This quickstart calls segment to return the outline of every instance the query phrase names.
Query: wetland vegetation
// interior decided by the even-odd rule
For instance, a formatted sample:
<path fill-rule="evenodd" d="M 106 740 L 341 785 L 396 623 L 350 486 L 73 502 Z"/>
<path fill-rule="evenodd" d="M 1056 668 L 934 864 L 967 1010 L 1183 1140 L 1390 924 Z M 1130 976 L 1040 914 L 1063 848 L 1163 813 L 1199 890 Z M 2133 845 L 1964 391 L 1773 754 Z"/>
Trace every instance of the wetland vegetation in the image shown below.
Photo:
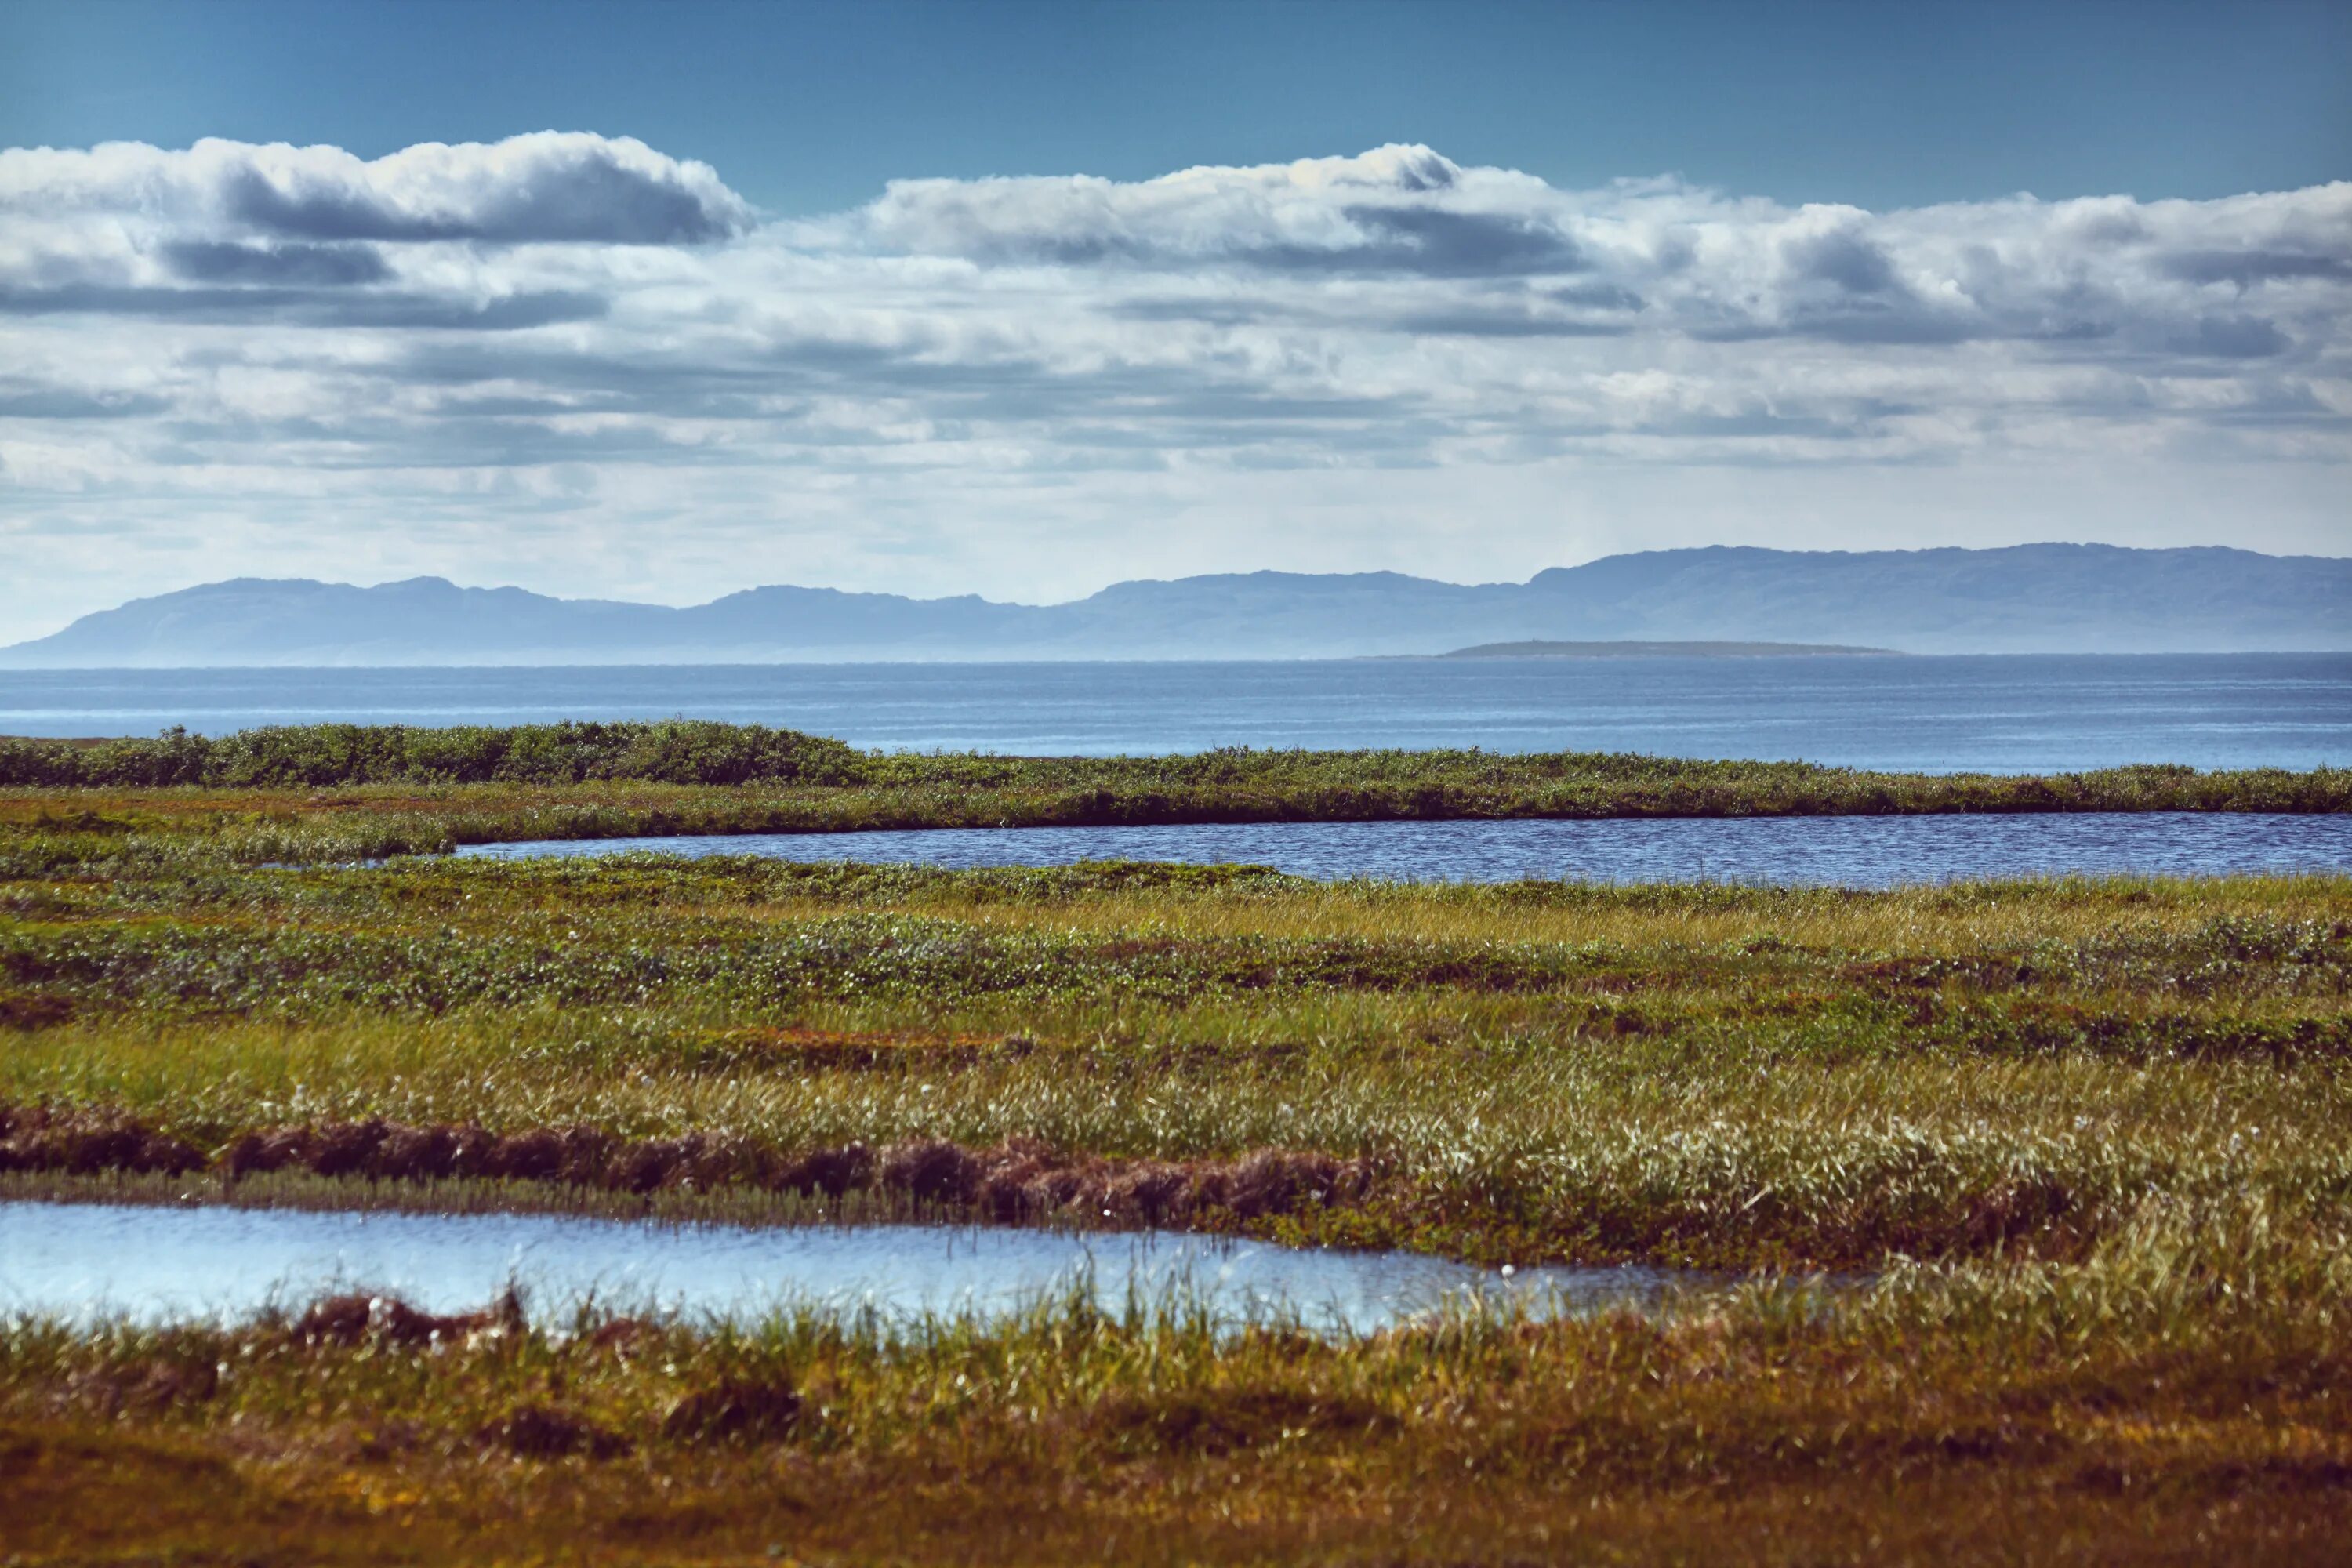
<path fill-rule="evenodd" d="M 467 837 L 817 826 L 986 818 L 1106 794 L 1118 810 L 1198 787 L 1307 811 L 1324 791 L 1489 790 L 1510 809 L 1664 799 L 1704 785 L 1740 803 L 2023 800 L 2028 784 L 1624 759 L 1224 757 L 1103 763 L 873 757 L 792 742 L 793 779 L 194 775 L 21 784 L 0 811 L 0 1195 L 807 1218 L 812 1213 L 1223 1230 L 1297 1244 L 1399 1247 L 1486 1261 L 1696 1264 L 1757 1278 L 1664 1312 L 1537 1323 L 1495 1313 L 1335 1342 L 1055 1301 L 1013 1323 L 782 1318 L 751 1329 L 583 1317 L 574 1331 L 338 1301 L 223 1328 L 14 1322 L 0 1332 L 0 1513 L 30 1559 L 370 1561 L 412 1556 L 1035 1560 L 1715 1558 L 1727 1542 L 1781 1560 L 2312 1559 L 2352 1524 L 2352 879 L 2026 880 L 1897 889 L 1312 883 L 1255 868 L 1118 865 L 971 871 L 641 857 L 497 863 L 404 857 Z M 2080 801 L 2341 810 L 2345 774 L 2204 775 L 2158 769 L 2029 784 Z M 1800 1283 L 1817 1268 L 1868 1272 L 1871 1288 L 1824 1299 Z M 905 778 L 817 776 L 850 765 L 907 768 Z"/>

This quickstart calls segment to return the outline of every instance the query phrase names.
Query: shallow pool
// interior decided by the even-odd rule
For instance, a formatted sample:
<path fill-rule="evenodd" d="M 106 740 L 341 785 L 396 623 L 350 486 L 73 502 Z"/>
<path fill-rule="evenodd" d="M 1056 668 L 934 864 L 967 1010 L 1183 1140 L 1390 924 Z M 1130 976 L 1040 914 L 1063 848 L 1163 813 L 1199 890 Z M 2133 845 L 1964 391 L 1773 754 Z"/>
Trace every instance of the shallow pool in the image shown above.
<path fill-rule="evenodd" d="M 1165 1233 L 1101 1234 L 902 1225 L 753 1228 L 530 1215 L 459 1215 L 0 1202 L 0 1310 L 86 1321 L 118 1316 L 145 1321 L 243 1319 L 270 1305 L 296 1308 L 329 1290 L 364 1288 L 439 1313 L 479 1308 L 512 1281 L 522 1287 L 534 1319 L 563 1324 L 586 1299 L 625 1311 L 667 1310 L 697 1320 L 747 1321 L 796 1305 L 906 1320 L 928 1313 L 996 1318 L 1080 1287 L 1114 1311 L 1130 1300 L 1193 1302 L 1228 1324 L 1289 1316 L 1320 1331 L 1369 1331 L 1480 1297 L 1549 1314 L 1654 1303 L 1675 1285 L 1722 1286 L 1726 1277 L 1631 1268 L 1488 1269 L 1419 1255 L 1314 1251 Z"/>

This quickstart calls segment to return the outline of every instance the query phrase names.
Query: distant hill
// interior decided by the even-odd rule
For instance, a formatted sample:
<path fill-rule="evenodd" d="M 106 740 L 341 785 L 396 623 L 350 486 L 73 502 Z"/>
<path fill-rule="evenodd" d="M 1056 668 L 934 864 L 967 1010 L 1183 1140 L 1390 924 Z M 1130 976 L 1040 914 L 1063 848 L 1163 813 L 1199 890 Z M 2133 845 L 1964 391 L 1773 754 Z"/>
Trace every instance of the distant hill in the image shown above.
<path fill-rule="evenodd" d="M 1447 658 L 1598 658 L 1638 657 L 1756 658 L 1800 656 L 1899 656 L 1899 650 L 1855 646 L 1766 642 L 1695 641 L 1560 641 L 1532 639 L 1485 644 L 1452 650 L 1437 657 Z"/>
<path fill-rule="evenodd" d="M 1525 584 L 1456 584 L 1389 573 L 1318 575 L 1266 572 L 1121 583 L 1075 603 L 1037 606 L 961 597 L 929 600 L 791 586 L 757 587 L 691 608 L 548 597 L 516 588 L 462 588 L 431 577 L 363 587 L 304 580 L 236 579 L 131 602 L 0 653 L 0 665 L 13 668 L 1275 658 L 1424 654 L 1506 641 L 1871 644 L 1913 652 L 2319 650 L 2352 648 L 2352 559 L 2268 556 L 2228 548 L 2141 550 L 2100 545 L 2038 544 L 1999 549 L 1817 553 L 1726 547 L 1631 553 L 1540 573 Z"/>

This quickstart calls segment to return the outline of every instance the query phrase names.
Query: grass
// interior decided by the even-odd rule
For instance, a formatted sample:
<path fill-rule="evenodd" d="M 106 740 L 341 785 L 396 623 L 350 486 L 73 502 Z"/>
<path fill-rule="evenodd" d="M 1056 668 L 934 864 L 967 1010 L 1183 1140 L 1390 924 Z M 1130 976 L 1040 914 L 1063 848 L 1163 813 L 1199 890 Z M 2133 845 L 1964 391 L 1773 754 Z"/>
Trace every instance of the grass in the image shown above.
<path fill-rule="evenodd" d="M 343 1307 L 231 1329 L 84 1331 L 19 1321 L 0 1341 L 0 1485 L 14 1548 L 37 1560 L 442 1561 L 1396 1561 L 1602 1560 L 1936 1562 L 2325 1560 L 2350 1516 L 2342 1329 L 2300 1301 L 2343 1281 L 2294 1273 L 2315 1266 L 2241 1215 L 2194 1239 L 2157 1226 L 2084 1267 L 1899 1270 L 1865 1300 L 1827 1311 L 1769 1289 L 1660 1323 L 1622 1316 L 1541 1325 L 1477 1318 L 1333 1344 L 1279 1331 L 1224 1338 L 1192 1321 L 1103 1316 L 1071 1301 L 988 1329 L 948 1320 L 903 1328 L 788 1316 L 741 1331 L 584 1321 L 562 1334 L 487 1322 L 433 1340 L 379 1308 L 372 1332 Z"/>
<path fill-rule="evenodd" d="M 831 809 L 873 787 L 616 782 L 285 789 L 18 790 L 0 804 L 0 1194 L 803 1219 L 819 1213 L 1101 1223 L 1172 1223 L 1296 1242 L 1399 1246 L 1483 1259 L 1680 1262 L 1761 1271 L 1762 1283 L 1646 1319 L 1449 1321 L 1360 1340 L 1218 1336 L 1180 1313 L 1106 1318 L 1069 1300 L 1014 1323 L 582 1324 L 569 1335 L 483 1321 L 414 1343 L 389 1326 L 77 1327 L 20 1319 L 0 1332 L 0 1519 L 29 1561 L 757 1560 L 1552 1560 L 1951 1561 L 2321 1560 L 2351 1523 L 2352 881 L 2341 877 L 2021 881 L 1864 892 L 1694 887 L 1323 885 L 1250 868 L 1118 866 L 964 872 L 719 859 L 295 864 L 304 849 L 664 812 Z M 1778 1269 L 1868 1269 L 1876 1285 L 1825 1302 L 1770 1282 Z"/>

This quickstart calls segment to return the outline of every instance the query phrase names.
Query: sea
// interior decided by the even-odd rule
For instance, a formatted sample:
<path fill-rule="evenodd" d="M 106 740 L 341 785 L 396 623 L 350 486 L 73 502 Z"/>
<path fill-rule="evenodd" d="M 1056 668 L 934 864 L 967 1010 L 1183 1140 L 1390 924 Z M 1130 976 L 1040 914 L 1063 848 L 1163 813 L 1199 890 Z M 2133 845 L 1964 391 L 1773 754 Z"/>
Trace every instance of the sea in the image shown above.
<path fill-rule="evenodd" d="M 331 721 L 444 725 L 685 717 L 791 727 L 880 749 L 1084 755 L 1169 753 L 1218 748 L 1475 747 L 1496 752 L 1604 751 L 1685 757 L 1769 759 L 1916 772 L 2063 772 L 2135 763 L 2182 763 L 2202 769 L 2352 765 L 2352 654 L 1362 659 L 1275 661 L 0 671 L 0 733 L 42 736 L 151 735 L 172 724 L 211 735 L 263 725 Z"/>

